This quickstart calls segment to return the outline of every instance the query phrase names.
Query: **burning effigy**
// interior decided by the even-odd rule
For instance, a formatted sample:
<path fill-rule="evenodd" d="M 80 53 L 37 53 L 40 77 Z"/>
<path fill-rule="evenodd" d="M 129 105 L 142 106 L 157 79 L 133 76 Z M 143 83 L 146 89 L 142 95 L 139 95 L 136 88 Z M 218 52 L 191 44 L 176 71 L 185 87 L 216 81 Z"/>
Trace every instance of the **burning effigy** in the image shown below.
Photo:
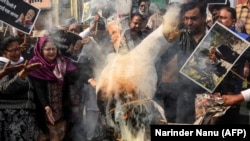
<path fill-rule="evenodd" d="M 134 141 L 138 140 L 139 141 L 150 140 L 150 135 L 149 130 L 151 124 L 167 124 L 165 117 L 163 108 L 153 100 L 156 89 L 157 79 L 157 75 L 155 65 L 156 60 L 164 50 L 171 46 L 171 42 L 178 37 L 179 33 L 178 29 L 179 21 L 180 9 L 179 5 L 174 5 L 169 7 L 164 17 L 165 20 L 161 26 L 145 38 L 141 43 L 128 53 L 124 54 L 113 54 L 108 57 L 107 63 L 101 72 L 99 76 L 96 76 L 97 82 L 96 90 L 98 107 L 106 119 L 107 124 L 115 130 L 115 137 L 121 140 Z"/>

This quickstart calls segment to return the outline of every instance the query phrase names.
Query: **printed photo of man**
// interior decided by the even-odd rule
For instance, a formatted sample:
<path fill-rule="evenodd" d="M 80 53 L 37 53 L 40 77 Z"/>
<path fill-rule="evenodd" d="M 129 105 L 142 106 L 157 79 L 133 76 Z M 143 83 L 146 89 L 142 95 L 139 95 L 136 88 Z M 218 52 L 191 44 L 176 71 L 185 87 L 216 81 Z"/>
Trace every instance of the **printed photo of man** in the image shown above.
<path fill-rule="evenodd" d="M 24 26 L 24 27 L 29 29 L 30 30 L 31 30 L 33 22 L 34 21 L 32 21 L 35 16 L 35 11 L 33 9 L 29 9 L 26 14 L 21 13 L 21 14 L 17 20 L 16 19 L 16 23 L 18 23 Z"/>

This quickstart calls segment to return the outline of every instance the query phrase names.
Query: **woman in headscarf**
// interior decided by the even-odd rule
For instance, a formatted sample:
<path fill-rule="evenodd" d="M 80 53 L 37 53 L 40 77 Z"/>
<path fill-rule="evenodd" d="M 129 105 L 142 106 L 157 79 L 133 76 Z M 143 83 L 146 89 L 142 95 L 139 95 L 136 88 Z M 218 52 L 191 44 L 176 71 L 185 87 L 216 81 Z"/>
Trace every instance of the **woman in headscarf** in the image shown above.
<path fill-rule="evenodd" d="M 24 64 L 24 60 L 21 54 L 21 49 L 19 44 L 18 39 L 12 36 L 8 36 L 10 37 L 5 37 L 1 43 L 0 48 L 1 55 L 0 60 L 0 68 L 1 72 L 0 83 L 0 141 L 37 141 L 38 129 L 36 125 L 35 112 L 34 93 L 34 89 L 29 80 L 27 74 L 31 71 L 41 66 L 41 63 L 34 63 L 28 64 L 27 60 Z"/>
<path fill-rule="evenodd" d="M 39 139 L 40 141 L 45 140 L 53 140 L 60 141 L 64 140 L 67 127 L 67 114 L 69 107 L 70 100 L 68 100 L 69 94 L 67 90 L 67 85 L 65 85 L 68 80 L 73 83 L 78 77 L 77 69 L 68 58 L 60 54 L 59 50 L 56 45 L 54 40 L 47 36 L 45 36 L 38 39 L 34 49 L 34 57 L 30 59 L 29 63 L 33 63 L 38 62 L 42 64 L 42 67 L 34 71 L 29 74 L 34 85 L 38 102 L 37 101 L 38 113 L 40 115 L 38 120 L 40 127 L 43 131 L 40 135 Z"/>

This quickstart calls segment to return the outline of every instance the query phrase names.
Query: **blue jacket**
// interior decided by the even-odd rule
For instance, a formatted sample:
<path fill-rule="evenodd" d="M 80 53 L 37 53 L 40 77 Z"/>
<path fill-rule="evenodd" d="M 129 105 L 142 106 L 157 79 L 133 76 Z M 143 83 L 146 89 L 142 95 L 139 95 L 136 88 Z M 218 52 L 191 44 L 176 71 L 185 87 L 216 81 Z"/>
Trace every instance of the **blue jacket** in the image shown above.
<path fill-rule="evenodd" d="M 249 40 L 250 36 L 247 34 L 237 31 L 235 27 L 231 27 L 230 29 L 235 33 L 241 37 L 247 40 L 248 38 Z"/>

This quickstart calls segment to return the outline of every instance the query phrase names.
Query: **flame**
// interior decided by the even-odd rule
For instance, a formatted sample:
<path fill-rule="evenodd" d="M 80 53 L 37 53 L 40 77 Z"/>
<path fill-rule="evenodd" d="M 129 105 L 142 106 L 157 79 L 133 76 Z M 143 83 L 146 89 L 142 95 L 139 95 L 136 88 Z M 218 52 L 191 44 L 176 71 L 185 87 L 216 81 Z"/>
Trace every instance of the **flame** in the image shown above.
<path fill-rule="evenodd" d="M 156 90 L 157 77 L 155 65 L 154 63 L 161 52 L 169 47 L 174 40 L 178 37 L 179 33 L 178 26 L 180 20 L 176 20 L 179 16 L 180 9 L 176 6 L 168 9 L 166 15 L 168 18 L 162 25 L 147 37 L 134 49 L 127 53 L 122 55 L 118 54 L 113 54 L 108 57 L 107 65 L 105 66 L 97 80 L 97 84 L 96 88 L 98 105 L 101 111 L 106 118 L 108 125 L 113 127 L 118 135 L 117 136 L 124 140 L 131 140 L 135 141 L 148 140 L 149 128 L 149 124 L 165 124 L 166 121 L 163 109 L 155 102 L 152 99 Z M 117 40 L 121 38 L 119 34 L 113 37 Z M 112 28 L 108 28 L 108 30 L 112 30 Z M 113 31 L 109 31 L 111 34 Z"/>

